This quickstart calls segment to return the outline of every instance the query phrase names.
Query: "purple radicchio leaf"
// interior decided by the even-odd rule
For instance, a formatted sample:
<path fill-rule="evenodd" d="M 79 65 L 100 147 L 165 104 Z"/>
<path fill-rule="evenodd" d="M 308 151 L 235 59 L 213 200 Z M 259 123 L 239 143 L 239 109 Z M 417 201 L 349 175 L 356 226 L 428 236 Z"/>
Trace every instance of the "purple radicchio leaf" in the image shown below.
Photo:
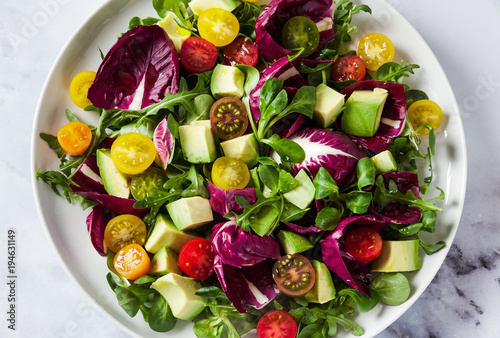
<path fill-rule="evenodd" d="M 73 183 L 83 189 L 95 191 L 99 193 L 106 194 L 106 191 L 102 182 L 99 169 L 97 165 L 97 160 L 95 155 L 89 155 L 82 165 L 76 170 L 71 179 Z"/>
<path fill-rule="evenodd" d="M 360 227 L 370 227 L 380 232 L 385 228 L 386 222 L 372 215 L 364 215 L 360 216 L 355 216 L 342 219 L 335 230 L 331 232 L 320 242 L 323 260 L 329 269 L 350 286 L 365 295 L 370 297 L 370 282 L 367 276 L 370 272 L 369 265 L 356 259 L 346 252 L 344 244 L 346 235 L 350 232 Z"/>
<path fill-rule="evenodd" d="M 301 219 L 291 222 L 284 222 L 285 225 L 293 231 L 299 234 L 306 235 L 306 234 L 317 233 L 324 231 L 316 226 L 315 221 L 317 215 L 319 211 L 323 209 L 324 205 L 323 200 L 315 200 L 314 205 L 310 209 Z"/>
<path fill-rule="evenodd" d="M 389 182 L 393 180 L 396 184 L 398 189 L 402 194 L 406 194 L 408 190 L 411 190 L 415 197 L 419 197 L 420 193 L 419 192 L 419 187 L 418 174 L 416 173 L 404 171 L 391 171 L 380 174 L 383 179 L 384 183 L 387 189 L 389 186 Z"/>
<path fill-rule="evenodd" d="M 380 134 L 376 134 L 375 136 L 371 137 L 362 137 L 351 135 L 347 135 L 355 144 L 362 148 L 367 149 L 371 151 L 376 154 L 377 154 L 386 150 L 389 149 L 389 143 L 391 142 L 391 138 Z"/>
<path fill-rule="evenodd" d="M 171 161 L 173 157 L 175 144 L 175 137 L 171 133 L 168 128 L 167 118 L 165 118 L 156 127 L 153 135 L 153 139 L 157 153 L 157 158 L 160 163 L 162 168 L 166 170 L 168 165 Z"/>
<path fill-rule="evenodd" d="M 97 205 L 93 207 L 92 212 L 88 216 L 86 220 L 88 234 L 89 234 L 92 244 L 97 252 L 102 256 L 106 256 L 107 252 L 107 248 L 104 241 L 104 234 L 105 228 L 107 224 L 111 218 L 111 214 L 106 212 L 104 208 Z"/>
<path fill-rule="evenodd" d="M 249 267 L 238 268 L 228 265 L 222 263 L 221 257 L 216 255 L 214 262 L 214 269 L 223 290 L 234 307 L 241 313 L 248 312 L 248 307 L 252 306 L 258 309 L 262 308 L 274 299 L 280 292 L 276 285 L 272 276 L 272 269 L 274 261 L 270 260 L 266 260 Z"/>
<path fill-rule="evenodd" d="M 285 24 L 290 18 L 297 16 L 303 16 L 308 18 L 315 22 L 318 28 L 320 35 L 320 39 L 316 51 L 322 51 L 327 43 L 335 37 L 333 25 L 333 18 L 334 2 L 330 0 L 274 0 L 266 7 L 261 12 L 256 21 L 255 29 L 256 33 L 256 45 L 260 53 L 269 61 L 273 61 L 289 55 L 295 54 L 283 47 L 282 36 L 282 31 Z"/>
<path fill-rule="evenodd" d="M 224 190 L 214 185 L 213 183 L 209 182 L 208 185 L 208 189 L 210 196 L 209 202 L 213 210 L 224 216 L 229 212 L 233 212 L 237 214 L 241 214 L 243 212 L 243 208 L 236 202 L 235 195 L 242 196 L 251 204 L 255 203 L 257 199 L 256 193 L 254 188 L 232 189 Z"/>
<path fill-rule="evenodd" d="M 138 110 L 162 100 L 168 92 L 175 94 L 178 89 L 179 64 L 177 52 L 172 42 L 162 27 L 155 25 L 145 26 L 141 25 L 133 28 L 122 35 L 106 55 L 98 70 L 94 81 L 88 92 L 88 97 L 94 106 L 105 109 L 115 109 Z"/>
<path fill-rule="evenodd" d="M 218 224 L 213 227 L 210 241 L 216 255 L 220 257 L 222 263 L 236 267 L 245 267 L 252 266 L 269 258 L 274 259 L 278 259 L 281 257 L 280 252 L 280 247 L 278 242 L 269 236 L 260 236 L 243 231 L 233 220 L 227 222 Z"/>
<path fill-rule="evenodd" d="M 407 207 L 403 206 L 398 201 L 393 203 L 389 204 L 380 211 L 378 212 L 371 208 L 369 208 L 371 214 L 373 214 L 379 217 L 388 223 L 397 224 L 409 224 L 418 223 L 421 218 L 421 209 L 417 207 Z"/>
<path fill-rule="evenodd" d="M 404 127 L 406 116 L 406 96 L 404 88 L 402 84 L 385 82 L 373 80 L 367 80 L 354 83 L 341 91 L 342 94 L 346 95 L 345 99 L 347 100 L 350 95 L 356 90 L 372 90 L 375 88 L 382 88 L 388 90 L 388 96 L 384 106 L 379 128 L 376 133 L 382 135 L 389 137 L 399 136 Z"/>

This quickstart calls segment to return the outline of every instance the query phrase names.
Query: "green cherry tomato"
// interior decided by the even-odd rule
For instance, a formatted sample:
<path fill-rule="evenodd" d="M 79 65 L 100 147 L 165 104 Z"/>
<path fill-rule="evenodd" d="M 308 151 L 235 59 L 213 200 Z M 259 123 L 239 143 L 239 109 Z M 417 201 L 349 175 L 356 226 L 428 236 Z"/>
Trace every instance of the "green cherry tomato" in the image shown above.
<path fill-rule="evenodd" d="M 297 53 L 302 49 L 301 57 L 306 57 L 312 54 L 317 49 L 319 42 L 319 31 L 315 23 L 309 18 L 302 16 L 295 16 L 288 20 L 285 24 L 282 32 L 282 36 L 284 47 L 292 52 Z"/>

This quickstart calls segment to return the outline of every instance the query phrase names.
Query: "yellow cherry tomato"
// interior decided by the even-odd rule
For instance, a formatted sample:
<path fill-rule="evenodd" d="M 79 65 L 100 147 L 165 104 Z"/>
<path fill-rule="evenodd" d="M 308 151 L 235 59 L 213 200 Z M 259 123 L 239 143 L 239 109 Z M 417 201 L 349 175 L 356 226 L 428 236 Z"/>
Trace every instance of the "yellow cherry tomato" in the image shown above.
<path fill-rule="evenodd" d="M 139 217 L 129 214 L 124 214 L 115 217 L 107 223 L 104 234 L 104 241 L 107 247 L 113 252 L 117 252 L 125 246 L 134 243 L 142 246 L 145 243 L 147 232 L 145 224 Z"/>
<path fill-rule="evenodd" d="M 117 272 L 124 277 L 130 280 L 135 280 L 147 274 L 149 270 L 151 263 L 150 259 L 147 253 L 141 245 L 135 244 L 129 244 L 118 251 L 113 260 L 113 264 Z"/>
<path fill-rule="evenodd" d="M 364 61 L 366 68 L 372 71 L 376 71 L 382 64 L 393 61 L 395 53 L 395 49 L 391 40 L 385 35 L 378 33 L 368 33 L 359 40 L 357 47 L 357 55 Z"/>
<path fill-rule="evenodd" d="M 246 187 L 249 182 L 250 178 L 249 171 L 247 165 L 241 160 L 225 156 L 217 159 L 214 161 L 212 169 L 212 180 L 215 185 L 220 188 L 224 190 L 233 189 L 242 189 Z"/>
<path fill-rule="evenodd" d="M 423 125 L 428 125 L 432 126 L 435 130 L 439 128 L 442 122 L 443 118 L 443 112 L 438 104 L 430 100 L 418 100 L 411 104 L 407 111 L 407 116 L 412 125 L 414 129 L 416 129 Z M 429 134 L 429 130 L 424 127 L 416 133 L 421 136 Z"/>
<path fill-rule="evenodd" d="M 81 122 L 75 121 L 67 124 L 60 128 L 57 134 L 57 137 L 59 144 L 66 153 L 72 156 L 76 156 L 84 154 L 90 145 L 92 138 L 92 133 L 90 129 L 87 125 Z"/>
<path fill-rule="evenodd" d="M 87 98 L 88 90 L 92 84 L 96 76 L 96 72 L 92 71 L 84 71 L 77 74 L 73 79 L 70 85 L 69 92 L 70 90 L 70 96 L 75 105 L 81 108 L 84 108 L 91 104 L 91 101 Z"/>
<path fill-rule="evenodd" d="M 135 175 L 144 172 L 153 162 L 156 156 L 156 149 L 152 140 L 145 135 L 133 132 L 132 132 L 121 135 L 113 143 L 111 149 L 111 155 L 113 162 L 119 171 L 128 175 Z"/>
<path fill-rule="evenodd" d="M 212 43 L 217 47 L 225 46 L 231 43 L 236 37 L 239 32 L 239 21 L 232 13 L 226 10 L 218 8 L 210 8 L 201 13 L 198 19 L 198 29 L 201 37 L 206 40 Z"/>

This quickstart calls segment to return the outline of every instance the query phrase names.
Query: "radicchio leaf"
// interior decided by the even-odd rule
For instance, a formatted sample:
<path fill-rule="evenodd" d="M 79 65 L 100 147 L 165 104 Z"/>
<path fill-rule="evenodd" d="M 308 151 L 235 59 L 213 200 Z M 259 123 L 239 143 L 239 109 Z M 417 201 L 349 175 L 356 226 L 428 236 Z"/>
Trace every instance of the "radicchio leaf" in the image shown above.
<path fill-rule="evenodd" d="M 107 256 L 107 248 L 104 241 L 104 234 L 105 228 L 107 224 L 111 218 L 111 214 L 105 212 L 105 209 L 99 206 L 94 206 L 91 212 L 86 219 L 87 229 L 89 235 L 92 243 L 97 252 L 102 256 Z"/>
<path fill-rule="evenodd" d="M 419 197 L 419 187 L 418 174 L 416 173 L 404 171 L 391 171 L 380 174 L 383 178 L 384 183 L 387 189 L 389 186 L 389 182 L 393 181 L 397 184 L 398 189 L 402 194 L 406 194 L 408 190 L 411 190 L 415 197 Z"/>
<path fill-rule="evenodd" d="M 242 211 L 243 213 L 243 208 L 236 202 L 235 195 L 242 196 L 251 204 L 255 203 L 257 199 L 256 193 L 254 188 L 232 189 L 224 190 L 220 188 L 209 182 L 208 185 L 208 189 L 210 196 L 210 204 L 213 210 L 224 216 L 229 212 L 233 212 L 240 215 Z"/>
<path fill-rule="evenodd" d="M 76 170 L 71 179 L 73 183 L 84 189 L 89 190 L 95 191 L 99 193 L 106 194 L 106 191 L 102 182 L 99 169 L 97 165 L 97 160 L 95 155 L 89 155 L 82 165 Z"/>
<path fill-rule="evenodd" d="M 157 153 L 157 158 L 164 170 L 166 170 L 168 165 L 171 161 L 174 153 L 175 141 L 175 137 L 171 133 L 168 128 L 167 117 L 159 123 L 155 129 L 153 136 L 153 139 Z"/>

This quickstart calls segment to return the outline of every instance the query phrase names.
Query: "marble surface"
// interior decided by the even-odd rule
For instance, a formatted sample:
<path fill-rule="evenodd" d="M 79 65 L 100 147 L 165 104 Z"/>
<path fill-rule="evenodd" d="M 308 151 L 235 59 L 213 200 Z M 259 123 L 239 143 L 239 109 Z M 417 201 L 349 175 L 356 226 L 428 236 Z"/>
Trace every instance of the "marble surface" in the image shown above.
<path fill-rule="evenodd" d="M 500 3 L 496 0 L 479 0 L 473 3 L 463 0 L 389 0 L 391 4 L 406 17 L 428 43 L 441 63 L 450 81 L 460 107 L 466 133 L 468 156 L 468 186 L 464 210 L 457 236 L 445 261 L 432 283 L 419 300 L 401 317 L 378 337 L 496 337 L 500 336 L 500 219 L 497 208 L 500 204 L 499 147 L 500 70 L 497 59 L 500 54 L 499 31 Z M 0 208 L 2 215 L 0 234 L 0 249 L 1 265 L 5 266 L 7 259 L 6 248 L 7 228 L 15 228 L 17 239 L 17 331 L 8 330 L 6 320 L 8 286 L 5 269 L 2 269 L 0 287 L 0 337 L 127 337 L 120 329 L 90 303 L 87 297 L 66 273 L 47 239 L 36 211 L 31 185 L 30 152 L 33 119 L 38 99 L 47 74 L 63 46 L 83 21 L 105 1 L 101 0 L 72 1 L 68 0 L 49 0 L 29 1 L 1 0 L 0 5 L 0 114 L 2 122 L 0 168 Z"/>

